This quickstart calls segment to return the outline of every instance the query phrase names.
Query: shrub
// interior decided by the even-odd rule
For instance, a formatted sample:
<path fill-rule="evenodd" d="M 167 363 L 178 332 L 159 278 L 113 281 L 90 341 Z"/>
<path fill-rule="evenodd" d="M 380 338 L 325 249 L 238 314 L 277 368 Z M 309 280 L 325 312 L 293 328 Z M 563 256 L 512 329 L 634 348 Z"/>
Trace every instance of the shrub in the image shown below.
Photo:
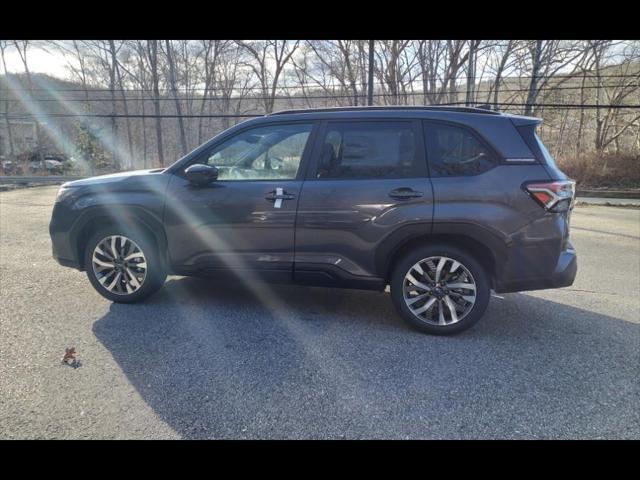
<path fill-rule="evenodd" d="M 558 166 L 571 178 L 575 180 L 579 186 L 584 187 L 638 188 L 640 188 L 640 156 L 625 154 L 618 155 L 610 154 L 588 154 L 581 157 L 568 157 L 557 159 Z"/>

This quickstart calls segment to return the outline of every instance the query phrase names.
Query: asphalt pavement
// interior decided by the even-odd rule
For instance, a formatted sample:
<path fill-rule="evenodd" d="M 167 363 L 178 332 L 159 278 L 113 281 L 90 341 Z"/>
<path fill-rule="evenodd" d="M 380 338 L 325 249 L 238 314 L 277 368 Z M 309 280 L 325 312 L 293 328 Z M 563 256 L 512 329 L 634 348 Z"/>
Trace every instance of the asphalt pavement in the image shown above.
<path fill-rule="evenodd" d="M 48 224 L 57 186 L 0 192 L 0 438 L 447 438 L 529 439 L 534 438 L 640 438 L 640 210 L 599 206 L 577 206 L 572 217 L 572 241 L 578 252 L 579 270 L 574 286 L 563 289 L 503 295 L 492 299 L 485 317 L 475 327 L 455 337 L 432 337 L 408 328 L 395 313 L 388 294 L 362 291 L 266 285 L 257 290 L 181 277 L 170 277 L 162 291 L 143 304 L 113 305 L 94 291 L 83 273 L 59 266 L 52 258 Z M 76 347 L 79 368 L 62 365 L 60 360 L 69 346 Z"/>

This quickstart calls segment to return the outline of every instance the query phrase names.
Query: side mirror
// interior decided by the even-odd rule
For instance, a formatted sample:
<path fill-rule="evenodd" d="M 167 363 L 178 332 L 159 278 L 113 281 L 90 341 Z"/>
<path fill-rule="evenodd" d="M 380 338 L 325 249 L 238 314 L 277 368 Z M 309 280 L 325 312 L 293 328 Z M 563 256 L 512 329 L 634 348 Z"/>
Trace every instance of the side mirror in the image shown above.
<path fill-rule="evenodd" d="M 196 185 L 203 186 L 208 184 L 214 181 L 218 178 L 218 169 L 215 167 L 203 164 L 194 164 L 187 168 L 184 173 L 187 179 L 192 183 Z"/>

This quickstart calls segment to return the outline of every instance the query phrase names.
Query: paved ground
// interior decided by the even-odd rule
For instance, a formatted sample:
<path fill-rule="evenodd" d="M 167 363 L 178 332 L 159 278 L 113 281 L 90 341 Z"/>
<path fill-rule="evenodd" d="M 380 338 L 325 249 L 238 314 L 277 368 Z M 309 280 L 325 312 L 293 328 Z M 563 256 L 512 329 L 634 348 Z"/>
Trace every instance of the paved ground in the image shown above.
<path fill-rule="evenodd" d="M 386 294 L 297 287 L 269 287 L 270 301 L 234 287 L 175 277 L 148 303 L 130 306 L 111 304 L 93 291 L 83 273 L 58 266 L 51 258 L 47 227 L 56 186 L 0 193 L 0 438 L 640 438 L 640 210 L 605 207 L 577 207 L 573 216 L 573 241 L 579 253 L 579 275 L 573 288 L 493 298 L 483 321 L 460 336 L 445 338 L 426 336 L 408 329 L 396 315 Z M 83 366 L 76 369 L 59 364 L 66 346 L 75 346 Z"/>

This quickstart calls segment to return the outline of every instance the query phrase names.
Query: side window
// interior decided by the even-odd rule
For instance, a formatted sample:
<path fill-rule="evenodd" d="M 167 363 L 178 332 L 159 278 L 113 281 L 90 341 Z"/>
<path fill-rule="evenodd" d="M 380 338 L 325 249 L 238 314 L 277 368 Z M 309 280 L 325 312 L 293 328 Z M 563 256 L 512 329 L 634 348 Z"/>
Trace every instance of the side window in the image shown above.
<path fill-rule="evenodd" d="M 495 154 L 484 145 L 475 135 L 465 128 L 450 125 L 430 123 L 424 123 L 427 152 L 427 157 L 429 164 L 431 176 L 459 176 L 476 175 L 484 172 L 496 165 L 499 161 Z"/>
<path fill-rule="evenodd" d="M 262 180 L 295 179 L 298 171 L 303 153 L 312 128 L 312 124 L 294 124 L 290 125 L 274 125 L 247 130 L 231 138 L 217 146 L 206 154 L 203 163 L 217 167 L 219 171 L 218 179 L 230 181 L 239 180 Z"/>
<path fill-rule="evenodd" d="M 426 167 L 422 156 L 417 155 L 416 140 L 412 122 L 330 122 L 327 127 L 320 155 L 317 177 L 330 179 L 343 178 L 400 178 L 426 175 Z"/>

